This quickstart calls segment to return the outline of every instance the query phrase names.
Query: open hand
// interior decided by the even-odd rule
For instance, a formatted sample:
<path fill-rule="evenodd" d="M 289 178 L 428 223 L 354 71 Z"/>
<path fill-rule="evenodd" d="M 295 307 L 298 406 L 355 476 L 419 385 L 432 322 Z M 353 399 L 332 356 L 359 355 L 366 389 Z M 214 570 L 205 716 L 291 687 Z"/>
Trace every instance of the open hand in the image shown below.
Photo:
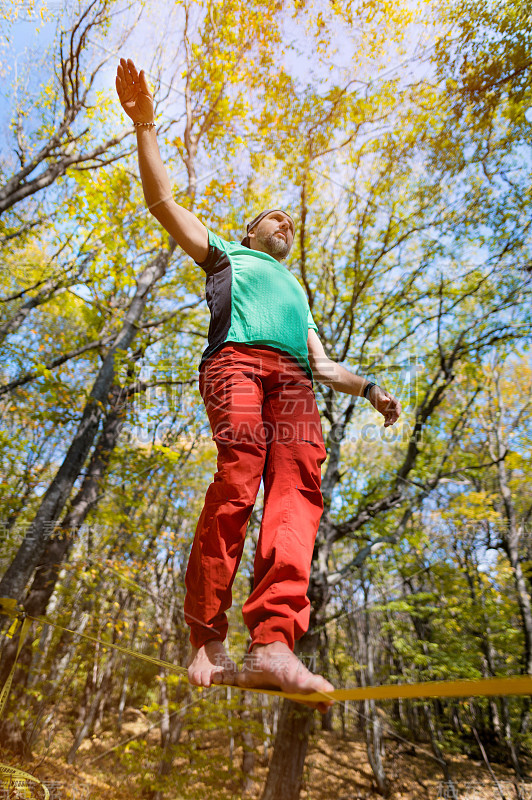
<path fill-rule="evenodd" d="M 399 417 L 402 410 L 400 401 L 385 390 L 380 387 L 375 385 L 368 391 L 368 398 L 375 409 L 379 411 L 385 417 L 384 427 L 387 427 L 395 423 Z"/>
<path fill-rule="evenodd" d="M 153 122 L 154 116 L 153 97 L 148 86 L 143 69 L 139 74 L 132 60 L 121 58 L 117 67 L 116 88 L 122 108 L 134 122 Z"/>

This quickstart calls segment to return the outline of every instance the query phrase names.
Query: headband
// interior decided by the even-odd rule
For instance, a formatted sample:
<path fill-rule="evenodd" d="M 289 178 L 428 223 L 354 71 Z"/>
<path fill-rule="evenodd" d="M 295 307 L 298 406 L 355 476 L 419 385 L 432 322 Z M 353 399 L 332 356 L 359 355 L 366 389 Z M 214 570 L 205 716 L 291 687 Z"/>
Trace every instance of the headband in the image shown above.
<path fill-rule="evenodd" d="M 291 220 L 293 224 L 295 230 L 295 225 L 294 221 L 290 215 L 285 211 L 281 209 L 269 209 L 258 214 L 251 222 L 247 224 L 246 228 L 247 234 L 241 242 L 242 245 L 249 247 L 250 245 L 248 234 L 250 230 L 254 227 L 267 215 L 276 211 L 280 211 L 288 216 Z"/>

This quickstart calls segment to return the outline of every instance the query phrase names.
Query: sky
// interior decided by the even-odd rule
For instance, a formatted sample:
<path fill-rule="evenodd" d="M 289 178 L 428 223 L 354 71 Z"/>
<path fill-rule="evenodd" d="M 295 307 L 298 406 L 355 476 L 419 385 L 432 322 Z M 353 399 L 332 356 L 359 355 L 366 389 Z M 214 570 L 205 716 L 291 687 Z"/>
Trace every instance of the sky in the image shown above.
<path fill-rule="evenodd" d="M 10 5 L 18 10 L 15 22 L 0 27 L 0 58 L 8 74 L 0 91 L 0 109 L 4 133 L 8 104 L 11 100 L 11 82 L 8 76 L 22 73 L 25 61 L 31 56 L 33 79 L 43 79 L 47 62 L 43 55 L 47 47 L 51 46 L 58 27 L 66 9 L 76 7 L 72 0 L 14 0 Z M 303 84 L 321 82 L 324 93 L 342 70 L 349 69 L 357 38 L 356 32 L 337 22 L 335 26 L 335 51 L 325 65 L 317 55 L 309 60 L 309 43 L 305 28 L 305 21 L 285 16 L 283 38 L 293 46 L 286 48 L 285 60 L 291 74 Z M 118 55 L 126 55 L 132 58 L 149 73 L 150 63 L 162 39 L 162 28 L 170 49 L 172 45 L 172 26 L 179 30 L 181 23 L 178 5 L 169 0 L 152 4 L 148 3 L 142 14 L 142 22 L 133 32 L 126 46 L 101 71 L 96 88 L 113 88 Z M 407 65 L 409 58 L 401 60 L 394 57 L 393 50 L 383 56 L 382 69 L 376 74 L 358 74 L 361 80 L 376 80 L 389 75 L 391 71 L 399 70 L 405 79 L 420 78 L 427 67 L 420 64 Z M 413 26 L 408 47 L 413 51 L 425 34 L 419 26 Z M 134 17 L 132 13 L 118 15 L 112 24 L 116 31 Z M 105 48 L 93 41 L 94 45 L 105 55 Z M 364 86 L 353 87 L 352 92 L 363 91 Z M 329 64 L 334 64 L 335 70 L 329 71 Z"/>
<path fill-rule="evenodd" d="M 29 0 L 15 0 L 16 20 L 0 32 L 0 57 L 7 73 L 0 87 L 0 152 L 15 163 L 13 150 L 14 138 L 9 129 L 15 79 L 24 75 L 23 85 L 29 85 L 29 92 L 37 90 L 39 85 L 47 79 L 46 69 L 51 60 L 45 56 L 47 48 L 51 48 L 66 10 L 77 7 L 71 0 L 36 0 L 33 5 Z M 118 37 L 111 33 L 105 43 L 90 40 L 95 52 L 110 58 L 97 77 L 94 90 L 104 90 L 114 96 L 116 66 L 120 55 L 131 57 L 139 67 L 144 67 L 150 80 L 150 69 L 155 70 L 157 65 L 152 63 L 161 41 L 168 40 L 168 49 L 172 46 L 172 31 L 181 29 L 181 8 L 171 0 L 148 4 L 143 11 L 141 24 L 136 26 L 127 44 L 113 55 L 110 43 Z M 332 72 L 318 57 L 309 59 L 309 42 L 303 17 L 296 20 L 285 16 L 283 38 L 294 46 L 286 48 L 284 57 L 290 73 L 303 84 L 321 82 L 323 94 L 327 91 L 332 81 L 338 78 L 338 72 L 349 68 L 358 33 L 337 23 L 335 31 L 335 52 L 330 60 L 336 66 Z M 328 190 L 336 204 L 344 201 L 348 190 L 345 185 L 347 178 L 331 156 L 316 166 L 316 170 L 329 183 Z M 407 66 L 401 58 L 391 65 L 389 53 L 383 60 L 382 68 L 377 75 L 360 75 L 361 79 L 388 77 L 391 70 L 399 70 L 406 80 L 413 78 L 412 70 L 417 71 L 416 77 L 420 79 L 422 66 Z M 165 116 L 179 117 L 183 111 L 182 93 L 177 88 L 165 102 L 165 108 L 158 109 L 159 119 L 164 120 Z M 214 170 L 208 164 L 198 172 L 198 191 L 221 167 Z M 128 26 L 134 15 L 130 12 L 116 16 L 113 22 L 115 33 Z M 186 176 L 184 167 L 169 167 L 170 180 L 178 187 Z M 122 130 L 124 125 L 129 123 L 117 100 L 115 120 L 117 130 Z M 410 44 L 413 49 L 418 45 L 421 32 L 414 27 Z M 365 90 L 363 85 L 350 87 L 353 93 Z M 40 110 L 35 108 L 35 127 L 39 124 Z M 173 71 L 178 68 L 170 54 Z M 31 127 L 28 119 L 24 124 Z"/>

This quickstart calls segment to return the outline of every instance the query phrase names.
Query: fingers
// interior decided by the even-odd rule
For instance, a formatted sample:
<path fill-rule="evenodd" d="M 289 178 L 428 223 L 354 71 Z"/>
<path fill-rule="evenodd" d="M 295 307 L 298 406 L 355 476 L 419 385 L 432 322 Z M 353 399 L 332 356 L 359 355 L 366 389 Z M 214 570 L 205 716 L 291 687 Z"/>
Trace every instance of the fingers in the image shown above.
<path fill-rule="evenodd" d="M 117 73 L 115 81 L 115 85 L 120 99 L 122 100 L 126 95 L 128 91 L 128 84 L 126 80 L 126 73 L 121 63 L 117 67 Z M 120 60 L 123 61 L 123 59 Z"/>
<path fill-rule="evenodd" d="M 121 58 L 119 67 L 117 69 L 121 70 L 120 75 L 124 83 L 130 86 L 133 84 L 133 79 L 130 70 L 130 63 L 134 67 L 133 63 L 129 58 L 127 61 L 123 58 Z"/>
<path fill-rule="evenodd" d="M 115 83 L 117 92 L 120 100 L 122 104 L 131 102 L 136 103 L 140 94 L 144 95 L 153 103 L 153 98 L 148 85 L 144 71 L 138 72 L 132 60 L 121 58 L 120 62 L 117 66 L 117 71 Z"/>
<path fill-rule="evenodd" d="M 145 75 L 144 70 L 141 70 L 139 77 L 139 81 L 141 90 L 142 92 L 150 97 L 152 97 Z"/>
<path fill-rule="evenodd" d="M 131 59 L 127 59 L 127 65 L 129 69 L 130 74 L 132 78 L 133 82 L 137 82 L 139 80 L 139 76 L 136 68 L 133 61 Z"/>
<path fill-rule="evenodd" d="M 382 390 L 384 393 L 388 401 L 384 407 L 384 409 L 379 409 L 385 418 L 384 427 L 388 427 L 396 422 L 401 414 L 402 408 L 399 400 L 391 395 L 386 390 Z"/>
<path fill-rule="evenodd" d="M 121 58 L 117 68 L 117 73 L 123 84 L 132 85 L 136 83 L 140 84 L 143 91 L 145 91 L 150 94 L 143 69 L 139 74 L 134 63 L 131 59 L 127 59 Z"/>
<path fill-rule="evenodd" d="M 401 413 L 402 409 L 400 402 L 396 399 L 394 397 L 394 402 L 392 410 L 392 414 L 393 420 L 392 424 L 398 419 Z"/>
<path fill-rule="evenodd" d="M 399 418 L 399 414 L 394 410 L 385 414 L 385 418 L 384 427 L 388 427 L 389 425 L 393 425 L 398 419 Z"/>
<path fill-rule="evenodd" d="M 216 679 L 215 679 L 223 673 L 217 672 L 211 674 L 210 670 L 206 669 L 189 671 L 188 676 L 189 682 L 193 685 L 208 688 L 214 683 L 218 684 L 222 682 Z"/>

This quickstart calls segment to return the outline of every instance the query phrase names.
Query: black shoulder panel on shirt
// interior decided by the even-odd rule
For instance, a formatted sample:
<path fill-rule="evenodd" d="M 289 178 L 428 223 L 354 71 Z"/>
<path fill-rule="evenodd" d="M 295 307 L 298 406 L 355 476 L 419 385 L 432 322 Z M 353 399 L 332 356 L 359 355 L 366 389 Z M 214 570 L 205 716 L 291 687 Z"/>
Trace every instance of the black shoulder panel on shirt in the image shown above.
<path fill-rule="evenodd" d="M 222 346 L 225 341 L 231 325 L 232 273 L 231 263 L 227 254 L 217 248 L 213 248 L 217 254 L 217 258 L 213 260 L 213 264 L 210 268 L 206 278 L 206 300 L 211 313 L 211 317 L 208 334 L 208 345 L 202 356 L 201 363 Z"/>
<path fill-rule="evenodd" d="M 216 269 L 218 260 L 223 257 L 227 255 L 222 251 L 209 242 L 209 246 L 207 258 L 202 262 L 194 262 L 199 266 L 208 274 Z"/>

